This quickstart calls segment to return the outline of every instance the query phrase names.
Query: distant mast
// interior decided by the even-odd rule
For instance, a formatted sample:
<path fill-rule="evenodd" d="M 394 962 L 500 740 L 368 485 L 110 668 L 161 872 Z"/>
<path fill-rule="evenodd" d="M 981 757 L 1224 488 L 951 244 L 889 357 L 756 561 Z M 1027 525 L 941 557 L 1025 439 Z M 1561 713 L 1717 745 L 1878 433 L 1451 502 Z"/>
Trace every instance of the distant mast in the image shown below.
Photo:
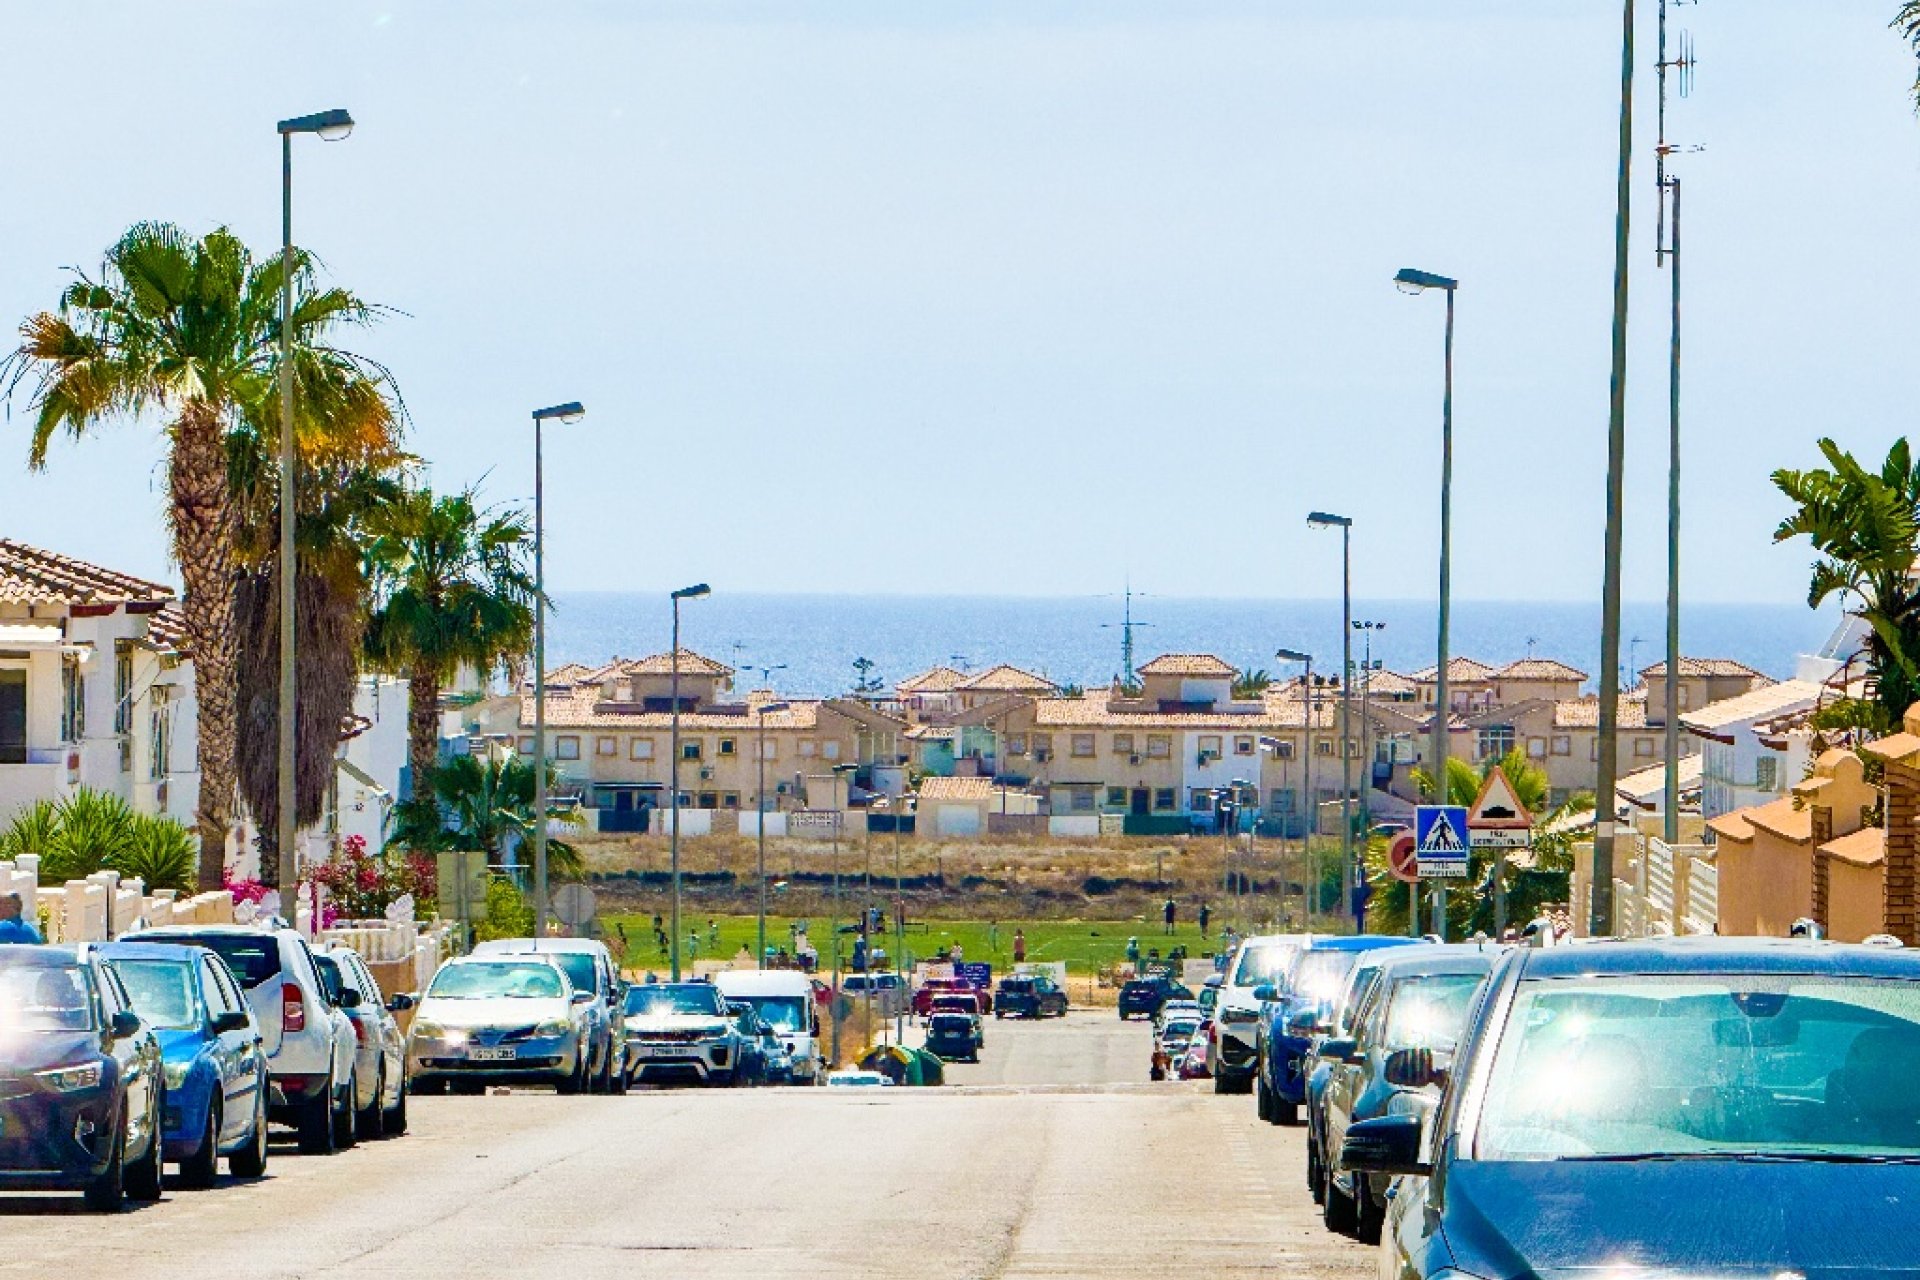
<path fill-rule="evenodd" d="M 1121 631 L 1122 681 L 1125 686 L 1131 688 L 1137 684 L 1135 665 L 1134 628 L 1153 625 L 1147 622 L 1134 620 L 1131 611 L 1132 593 L 1129 576 L 1126 580 L 1123 595 L 1123 620 L 1119 627 Z M 1102 629 L 1111 628 L 1113 624 L 1103 622 Z"/>

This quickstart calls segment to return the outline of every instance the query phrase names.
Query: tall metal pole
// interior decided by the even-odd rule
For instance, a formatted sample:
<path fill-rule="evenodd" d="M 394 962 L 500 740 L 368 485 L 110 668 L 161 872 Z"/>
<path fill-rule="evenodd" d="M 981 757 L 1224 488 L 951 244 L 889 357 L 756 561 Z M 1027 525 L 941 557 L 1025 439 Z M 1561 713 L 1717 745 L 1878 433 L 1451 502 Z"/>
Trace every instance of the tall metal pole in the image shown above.
<path fill-rule="evenodd" d="M 1341 717 L 1342 800 L 1341 805 L 1342 835 L 1342 911 L 1350 915 L 1354 914 L 1357 881 L 1355 872 L 1351 798 L 1352 794 L 1352 754 L 1351 691 L 1353 672 L 1351 648 L 1352 619 L 1351 582 L 1351 519 L 1341 526 L 1343 569 L 1343 591 Z"/>
<path fill-rule="evenodd" d="M 832 850 L 831 857 L 832 887 L 830 931 L 832 943 L 832 988 L 833 994 L 831 1054 L 835 1067 L 839 1063 L 841 1043 L 841 1018 L 837 1010 L 842 988 L 841 959 L 841 944 L 839 922 L 841 904 L 839 858 L 839 842 L 841 815 L 843 811 L 837 808 L 832 816 Z M 830 774 L 836 807 L 839 802 L 837 774 Z"/>
<path fill-rule="evenodd" d="M 1440 552 L 1436 687 L 1436 708 L 1432 731 L 1432 754 L 1434 762 L 1435 804 L 1448 804 L 1448 762 L 1450 723 L 1449 656 L 1451 563 L 1450 559 L 1453 410 L 1453 379 L 1456 288 L 1446 288 L 1445 369 L 1443 401 Z M 1432 882 L 1431 892 L 1435 926 L 1434 932 L 1445 939 L 1446 882 L 1436 877 Z"/>
<path fill-rule="evenodd" d="M 681 870 L 679 846 L 682 815 L 679 786 L 681 749 L 680 743 L 679 655 L 680 647 L 680 597 L 676 594 L 671 598 L 672 615 L 670 661 L 670 784 L 669 811 L 670 815 L 671 931 L 671 978 L 677 983 L 682 977 L 680 924 L 681 908 Z"/>
<path fill-rule="evenodd" d="M 891 951 L 892 969 L 896 974 L 901 972 L 905 953 L 905 917 L 901 836 L 901 822 L 906 811 L 905 794 L 900 797 L 901 807 L 895 818 L 894 834 L 895 892 L 896 896 L 895 913 L 896 924 Z M 895 1044 L 904 1042 L 904 1008 L 896 1006 Z M 904 994 L 905 986 L 904 980 L 900 989 Z"/>
<path fill-rule="evenodd" d="M 545 704 L 545 661 L 546 597 L 544 587 L 543 461 L 543 419 L 535 415 L 535 541 L 536 612 L 534 670 L 535 695 L 534 806 L 534 857 L 536 937 L 545 937 L 548 929 L 549 904 L 547 874 L 548 833 L 546 820 L 548 804 L 547 771 L 547 742 Z"/>
<path fill-rule="evenodd" d="M 765 966 L 766 952 L 768 901 L 768 886 L 766 868 L 766 843 L 765 820 L 767 815 L 765 786 L 766 772 L 765 703 L 759 708 L 759 723 L 757 797 L 757 850 L 759 894 L 755 967 Z"/>
<path fill-rule="evenodd" d="M 1679 178 L 1668 179 L 1672 200 L 1670 265 L 1672 299 L 1671 303 L 1667 592 L 1666 644 L 1667 652 L 1665 683 L 1666 709 L 1664 729 L 1665 763 L 1663 795 L 1663 839 L 1670 846 L 1679 841 L 1679 726 L 1677 712 L 1680 658 L 1680 494 L 1681 460 L 1680 410 L 1681 380 L 1681 184 Z"/>
<path fill-rule="evenodd" d="M 1314 714 L 1314 689 L 1312 675 L 1312 660 L 1309 656 L 1304 663 L 1305 711 L 1303 781 L 1306 821 L 1303 829 L 1302 852 L 1303 892 L 1303 930 L 1310 931 L 1313 912 L 1319 896 L 1317 879 L 1313 876 L 1314 864 L 1311 843 L 1317 819 L 1317 806 L 1314 795 L 1312 775 Z"/>
<path fill-rule="evenodd" d="M 295 480 L 296 460 L 291 340 L 293 273 L 291 132 L 282 131 L 283 187 L 283 232 L 279 386 L 281 407 L 279 500 L 280 510 L 279 545 L 280 588 L 279 665 L 277 730 L 278 876 L 283 906 L 289 920 L 295 918 L 298 869 L 295 852 L 297 679 L 296 670 L 297 549 L 296 545 Z"/>
<path fill-rule="evenodd" d="M 1621 95 L 1619 125 L 1606 506 L 1599 696 L 1597 803 L 1589 930 L 1593 936 L 1609 936 L 1614 930 L 1615 790 L 1617 779 L 1625 394 L 1629 284 L 1630 176 L 1632 145 L 1632 83 L 1634 60 L 1634 0 L 1623 0 Z"/>

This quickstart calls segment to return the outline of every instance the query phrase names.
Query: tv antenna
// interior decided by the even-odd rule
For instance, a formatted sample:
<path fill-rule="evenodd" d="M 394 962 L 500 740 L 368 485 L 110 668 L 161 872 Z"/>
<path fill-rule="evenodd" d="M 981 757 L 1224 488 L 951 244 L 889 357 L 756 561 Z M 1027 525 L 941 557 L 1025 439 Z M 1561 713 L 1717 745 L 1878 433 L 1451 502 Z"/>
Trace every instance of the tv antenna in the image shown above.
<path fill-rule="evenodd" d="M 1132 592 L 1128 578 L 1123 593 L 1124 602 L 1123 619 L 1118 626 L 1122 633 L 1122 661 L 1123 683 L 1130 687 L 1137 683 L 1134 659 L 1134 628 L 1151 627 L 1152 623 L 1136 620 L 1132 617 L 1131 602 L 1136 594 L 1146 594 Z M 1115 623 L 1101 623 L 1102 629 L 1114 629 Z"/>
<path fill-rule="evenodd" d="M 1666 130 L 1669 72 L 1673 72 L 1674 88 L 1680 98 L 1690 97 L 1697 61 L 1691 34 L 1683 29 L 1677 32 L 1670 55 L 1667 27 L 1669 6 L 1693 4 L 1698 0 L 1661 0 L 1659 8 L 1658 48 L 1658 122 L 1656 152 L 1656 183 L 1658 195 L 1656 241 L 1656 263 L 1664 268 L 1670 256 L 1677 252 L 1677 209 L 1669 219 L 1669 200 L 1676 204 L 1678 179 L 1667 174 L 1667 159 L 1673 153 L 1702 151 L 1699 145 L 1680 145 L 1669 142 Z"/>

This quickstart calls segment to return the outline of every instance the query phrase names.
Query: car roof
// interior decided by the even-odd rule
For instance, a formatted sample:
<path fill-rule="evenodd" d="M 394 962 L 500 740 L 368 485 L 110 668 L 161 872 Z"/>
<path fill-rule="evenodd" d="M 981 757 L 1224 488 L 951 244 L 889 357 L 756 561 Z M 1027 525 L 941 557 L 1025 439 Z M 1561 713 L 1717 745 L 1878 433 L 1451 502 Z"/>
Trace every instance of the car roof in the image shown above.
<path fill-rule="evenodd" d="M 1394 935 L 1363 935 L 1320 936 L 1313 939 L 1309 945 L 1308 950 L 1363 951 L 1389 947 L 1402 947 L 1412 945 L 1424 945 L 1417 939 Z"/>
<path fill-rule="evenodd" d="M 1447 974 L 1488 972 L 1508 948 L 1494 943 L 1461 943 L 1457 944 L 1427 944 L 1397 949 L 1389 953 L 1378 966 L 1388 980 L 1422 973 Z"/>
<path fill-rule="evenodd" d="M 95 954 L 107 959 L 143 959 L 185 962 L 196 954 L 210 956 L 217 955 L 211 949 L 195 945 L 186 945 L 132 941 L 112 941 L 84 944 Z"/>
<path fill-rule="evenodd" d="M 473 947 L 471 954 L 529 954 L 552 953 L 604 953 L 607 949 L 602 942 L 592 939 L 562 938 L 499 939 L 480 942 Z"/>
<path fill-rule="evenodd" d="M 544 962 L 546 966 L 565 976 L 565 970 L 548 956 L 540 953 L 485 953 L 471 952 L 467 955 L 450 957 L 443 966 L 460 965 Z"/>
<path fill-rule="evenodd" d="M 1582 945 L 1519 949 L 1523 976 L 1530 978 L 1604 974 L 1679 974 L 1700 973 L 1799 974 L 1920 979 L 1920 952 L 1900 948 L 1782 938 L 1700 936 L 1607 940 Z"/>
<path fill-rule="evenodd" d="M 85 958 L 74 944 L 26 945 L 13 944 L 0 948 L 0 960 L 26 967 L 69 967 Z"/>
<path fill-rule="evenodd" d="M 197 935 L 270 936 L 281 936 L 295 931 L 283 926 L 218 923 L 153 926 L 142 929 L 129 936 L 136 940 L 149 937 L 172 937 Z"/>

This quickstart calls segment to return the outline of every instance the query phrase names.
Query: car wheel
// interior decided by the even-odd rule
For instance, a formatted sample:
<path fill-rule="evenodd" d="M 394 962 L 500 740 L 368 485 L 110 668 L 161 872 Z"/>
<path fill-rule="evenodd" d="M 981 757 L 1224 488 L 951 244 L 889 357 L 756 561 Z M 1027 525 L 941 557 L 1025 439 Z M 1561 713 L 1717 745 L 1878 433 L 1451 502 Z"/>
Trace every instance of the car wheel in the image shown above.
<path fill-rule="evenodd" d="M 612 1058 L 611 1045 L 603 1055 L 601 1066 L 594 1088 L 594 1092 L 605 1095 L 611 1095 L 614 1091 L 614 1077 L 615 1073 Z"/>
<path fill-rule="evenodd" d="M 310 1099 L 301 1106 L 297 1124 L 299 1149 L 302 1154 L 315 1155 L 332 1155 L 336 1149 L 333 1109 L 335 1094 L 330 1077 L 327 1084 Z"/>
<path fill-rule="evenodd" d="M 1344 1235 L 1353 1236 L 1357 1227 L 1357 1212 L 1353 1197 L 1341 1189 L 1334 1179 L 1332 1169 L 1323 1164 L 1322 1183 L 1322 1211 L 1323 1221 L 1328 1230 Z"/>
<path fill-rule="evenodd" d="M 356 1142 L 357 1073 L 350 1075 L 346 1085 L 332 1111 L 332 1125 L 335 1147 L 342 1150 L 351 1148 Z"/>
<path fill-rule="evenodd" d="M 1272 1117 L 1273 1123 L 1283 1126 L 1293 1127 L 1299 1125 L 1299 1111 L 1298 1104 L 1280 1100 L 1275 1098 L 1272 1109 Z"/>
<path fill-rule="evenodd" d="M 1355 1235 L 1364 1244 L 1379 1244 L 1384 1218 L 1384 1207 L 1376 1203 L 1373 1197 L 1369 1181 L 1365 1175 L 1355 1174 L 1355 1187 L 1356 1217 Z"/>
<path fill-rule="evenodd" d="M 119 1212 L 125 1205 L 125 1174 L 124 1155 L 126 1132 L 126 1119 L 123 1111 L 116 1131 L 110 1136 L 111 1150 L 107 1166 L 102 1173 L 87 1183 L 83 1189 L 84 1202 L 89 1209 L 98 1212 Z"/>
<path fill-rule="evenodd" d="M 233 1176 L 243 1178 L 259 1178 L 265 1173 L 268 1157 L 268 1119 L 265 1100 L 265 1080 L 261 1084 L 254 1122 L 247 1145 L 229 1156 L 229 1171 Z"/>
<path fill-rule="evenodd" d="M 371 1102 L 366 1108 L 356 1111 L 354 1118 L 355 1140 L 376 1140 L 383 1136 L 385 1112 L 384 1101 L 386 1085 L 383 1067 L 376 1078 L 376 1085 Z M 350 1095 L 350 1104 L 358 1098 Z"/>
<path fill-rule="evenodd" d="M 1214 1075 L 1213 1080 L 1213 1092 L 1218 1096 L 1232 1092 L 1229 1083 L 1223 1075 Z"/>
<path fill-rule="evenodd" d="M 125 1166 L 124 1183 L 128 1198 L 144 1202 L 158 1201 L 162 1196 L 163 1176 L 163 1134 L 161 1124 L 163 1112 L 163 1102 L 157 1091 L 153 1114 L 149 1120 L 149 1139 L 147 1150 L 139 1160 Z"/>
<path fill-rule="evenodd" d="M 383 1136 L 396 1137 L 405 1134 L 408 1128 L 408 1101 L 409 1089 L 407 1083 L 403 1078 L 393 1107 L 386 1110 L 383 1119 Z"/>
<path fill-rule="evenodd" d="M 218 1138 L 221 1131 L 220 1104 L 210 1099 L 201 1142 L 193 1155 L 180 1162 L 179 1182 L 187 1188 L 204 1189 L 213 1185 L 218 1173 Z"/>
<path fill-rule="evenodd" d="M 1274 1101 L 1272 1093 L 1268 1087 L 1263 1071 L 1256 1067 L 1255 1101 L 1257 1119 L 1271 1123 L 1278 1123 L 1274 1118 Z"/>
<path fill-rule="evenodd" d="M 1310 1137 L 1307 1146 L 1307 1183 L 1313 1202 L 1317 1205 L 1323 1202 L 1324 1194 L 1323 1189 L 1320 1150 L 1318 1141 Z"/>
<path fill-rule="evenodd" d="M 577 1053 L 575 1067 L 570 1073 L 556 1082 L 556 1092 L 563 1096 L 574 1096 L 583 1092 L 587 1083 L 587 1055 L 583 1046 Z"/>
<path fill-rule="evenodd" d="M 444 1079 L 434 1078 L 425 1078 L 413 1083 L 411 1087 L 413 1093 L 419 1096 L 445 1096 L 447 1092 L 447 1083 Z"/>

